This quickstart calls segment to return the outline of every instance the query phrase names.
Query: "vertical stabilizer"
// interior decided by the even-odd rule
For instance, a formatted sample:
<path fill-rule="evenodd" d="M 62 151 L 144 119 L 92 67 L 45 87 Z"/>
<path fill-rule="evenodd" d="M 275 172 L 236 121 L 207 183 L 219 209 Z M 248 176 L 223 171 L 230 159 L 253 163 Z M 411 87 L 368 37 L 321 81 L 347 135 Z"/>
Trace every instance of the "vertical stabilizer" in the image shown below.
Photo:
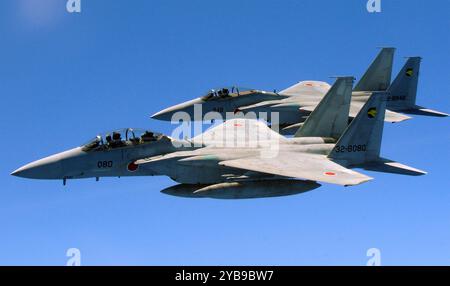
<path fill-rule="evenodd" d="M 341 136 L 333 149 L 327 157 L 338 162 L 346 166 L 351 166 L 379 160 L 386 106 L 386 102 L 387 92 L 374 92 Z"/>
<path fill-rule="evenodd" d="M 381 49 L 381 50 L 375 59 L 355 86 L 354 91 L 385 91 L 389 87 L 391 80 L 393 61 L 394 54 L 396 49 L 391 47 L 387 47 Z"/>
<path fill-rule="evenodd" d="M 352 89 L 354 78 L 352 77 L 338 77 L 335 82 L 320 102 L 295 134 L 294 137 L 328 137 L 337 139 L 340 137 L 347 126 L 349 113 Z"/>

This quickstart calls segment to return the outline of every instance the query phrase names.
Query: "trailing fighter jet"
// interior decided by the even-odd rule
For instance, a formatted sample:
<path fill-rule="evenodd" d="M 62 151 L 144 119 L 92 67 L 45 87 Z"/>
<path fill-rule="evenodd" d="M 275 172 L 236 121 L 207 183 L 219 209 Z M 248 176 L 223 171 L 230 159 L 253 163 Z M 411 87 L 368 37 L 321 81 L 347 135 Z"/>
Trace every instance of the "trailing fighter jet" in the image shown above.
<path fill-rule="evenodd" d="M 119 176 L 165 175 L 182 184 L 163 190 L 166 194 L 189 197 L 206 197 L 228 199 L 280 196 L 300 193 L 317 188 L 323 182 L 347 186 L 359 184 L 373 179 L 349 168 L 357 167 L 377 171 L 413 175 L 421 175 L 425 172 L 379 157 L 386 101 L 386 93 L 373 93 L 354 120 L 347 127 L 353 81 L 353 77 L 339 77 L 292 139 L 286 138 L 275 132 L 258 120 L 239 118 L 230 120 L 203 133 L 189 140 L 178 140 L 157 133 L 129 128 L 98 136 L 82 146 L 33 162 L 14 171 L 11 175 L 37 179 L 62 179 L 65 185 L 67 179 Z"/>
<path fill-rule="evenodd" d="M 252 112 L 266 115 L 266 120 L 272 122 L 271 113 L 276 111 L 280 133 L 286 135 L 293 134 L 301 125 L 307 117 L 313 110 L 330 88 L 329 83 L 318 81 L 303 81 L 279 92 L 271 92 L 254 89 L 244 89 L 237 87 L 214 89 L 209 91 L 205 96 L 170 107 L 155 113 L 151 118 L 169 121 L 176 112 L 186 112 L 193 121 L 203 121 L 206 114 L 210 112 L 218 112 L 224 119 L 229 112 L 235 113 L 240 112 L 247 113 Z M 364 74 L 353 90 L 349 116 L 353 119 L 367 100 L 373 91 L 385 91 L 389 92 L 385 121 L 392 122 L 400 122 L 411 118 L 398 112 L 431 116 L 448 116 L 447 114 L 422 107 L 415 104 L 420 62 L 420 57 L 410 57 L 391 85 L 391 78 L 394 48 L 383 48 Z"/>

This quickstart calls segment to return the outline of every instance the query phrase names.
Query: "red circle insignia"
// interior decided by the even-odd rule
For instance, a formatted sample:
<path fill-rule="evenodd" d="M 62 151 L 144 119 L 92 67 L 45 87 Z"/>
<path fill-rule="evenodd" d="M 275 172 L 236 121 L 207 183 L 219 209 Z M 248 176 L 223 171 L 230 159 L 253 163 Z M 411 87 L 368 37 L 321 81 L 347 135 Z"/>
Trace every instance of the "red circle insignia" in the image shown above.
<path fill-rule="evenodd" d="M 325 172 L 324 174 L 329 176 L 333 176 L 337 174 L 333 172 Z"/>
<path fill-rule="evenodd" d="M 127 167 L 128 171 L 133 172 L 137 170 L 139 166 L 140 165 L 138 165 L 133 162 L 129 163 Z"/>

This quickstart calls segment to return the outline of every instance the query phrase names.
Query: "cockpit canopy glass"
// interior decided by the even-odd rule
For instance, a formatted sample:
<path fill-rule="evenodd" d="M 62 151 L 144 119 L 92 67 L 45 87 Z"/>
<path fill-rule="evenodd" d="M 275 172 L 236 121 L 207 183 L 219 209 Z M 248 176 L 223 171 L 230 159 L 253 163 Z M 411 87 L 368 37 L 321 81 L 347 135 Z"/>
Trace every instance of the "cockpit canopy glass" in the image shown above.
<path fill-rule="evenodd" d="M 160 133 L 158 133 L 142 129 L 127 128 L 117 130 L 98 135 L 94 138 L 90 140 L 86 143 L 82 145 L 82 150 L 87 152 L 94 150 L 103 150 L 122 147 L 137 145 L 142 144 L 146 144 L 152 142 L 158 141 L 165 136 Z"/>
<path fill-rule="evenodd" d="M 215 89 L 210 89 L 202 98 L 204 101 L 215 100 L 222 98 L 234 97 L 248 94 L 253 93 L 254 93 L 258 90 L 253 89 L 234 86 L 230 87 L 223 87 Z"/>

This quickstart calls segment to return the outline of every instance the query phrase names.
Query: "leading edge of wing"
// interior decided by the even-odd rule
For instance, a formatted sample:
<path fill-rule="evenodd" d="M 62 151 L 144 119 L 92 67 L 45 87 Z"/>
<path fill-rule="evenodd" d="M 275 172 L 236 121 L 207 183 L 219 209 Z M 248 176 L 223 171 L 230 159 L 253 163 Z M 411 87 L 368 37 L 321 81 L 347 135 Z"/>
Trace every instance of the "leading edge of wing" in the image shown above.
<path fill-rule="evenodd" d="M 252 171 L 277 175 L 288 177 L 318 181 L 345 186 L 356 185 L 372 180 L 373 178 L 346 168 L 329 160 L 325 156 L 301 154 L 292 152 L 284 152 L 273 158 L 264 158 L 254 157 L 230 160 L 220 162 L 219 164 L 224 166 Z"/>

